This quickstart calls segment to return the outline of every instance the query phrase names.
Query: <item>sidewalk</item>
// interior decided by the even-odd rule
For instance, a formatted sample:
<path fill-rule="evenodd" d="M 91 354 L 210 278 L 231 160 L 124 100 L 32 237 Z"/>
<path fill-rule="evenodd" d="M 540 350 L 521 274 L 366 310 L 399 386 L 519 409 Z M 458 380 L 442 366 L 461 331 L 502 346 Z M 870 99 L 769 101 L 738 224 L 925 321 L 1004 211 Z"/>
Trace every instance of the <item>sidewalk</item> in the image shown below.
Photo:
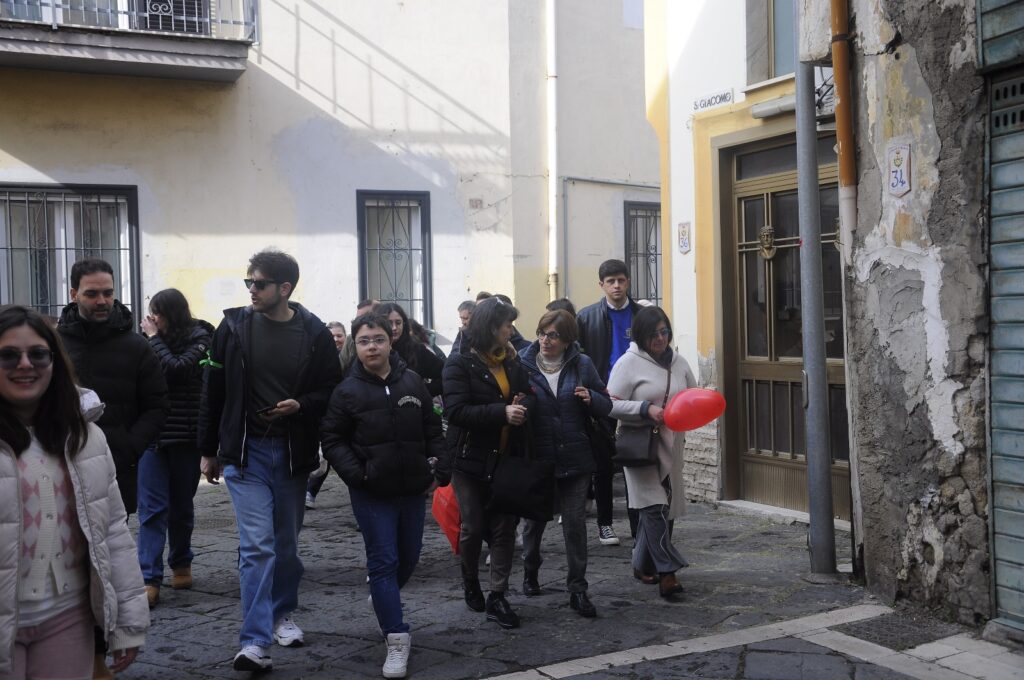
<path fill-rule="evenodd" d="M 803 580 L 807 567 L 806 528 L 711 506 L 691 505 L 689 514 L 677 527 L 677 544 L 693 566 L 679 573 L 687 592 L 678 603 L 662 601 L 655 588 L 632 579 L 625 509 L 621 497 L 616 499 L 616 524 L 623 546 L 600 546 L 591 517 L 589 591 L 600 616 L 584 620 L 569 609 L 560 527 L 553 522 L 544 536 L 546 561 L 540 575 L 545 594 L 534 598 L 521 597 L 522 564 L 513 567 L 509 600 L 523 618 L 522 628 L 506 632 L 464 606 L 457 560 L 428 513 L 421 564 L 402 596 L 413 639 L 409 678 L 607 678 L 892 679 L 908 677 L 967 680 L 971 678 L 1024 678 L 1024 657 L 977 639 L 974 631 L 883 607 L 859 587 L 844 584 L 816 585 Z M 273 648 L 274 678 L 378 678 L 385 653 L 367 598 L 363 548 L 342 482 L 332 475 L 326 482 L 315 510 L 308 511 L 300 543 L 306 570 L 295 620 L 306 632 L 306 647 L 296 649 Z M 231 670 L 239 623 L 236 533 L 227 489 L 202 483 L 197 496 L 195 590 L 178 592 L 164 586 L 146 645 L 137 662 L 119 677 L 165 679 L 246 677 Z M 837 533 L 839 560 L 849 553 L 848 534 Z"/>

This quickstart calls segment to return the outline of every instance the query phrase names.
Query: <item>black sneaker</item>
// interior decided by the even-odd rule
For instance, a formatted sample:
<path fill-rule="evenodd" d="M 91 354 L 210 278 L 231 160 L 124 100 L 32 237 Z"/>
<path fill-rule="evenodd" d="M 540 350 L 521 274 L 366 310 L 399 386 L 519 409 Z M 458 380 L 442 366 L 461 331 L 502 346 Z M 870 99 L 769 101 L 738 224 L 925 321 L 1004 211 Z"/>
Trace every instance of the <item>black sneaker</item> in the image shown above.
<path fill-rule="evenodd" d="M 518 616 L 512 609 L 502 593 L 491 592 L 488 597 L 486 604 L 487 620 L 497 622 L 502 628 L 509 629 L 520 627 L 520 620 Z"/>
<path fill-rule="evenodd" d="M 574 610 L 581 616 L 587 618 L 593 618 L 597 616 L 596 608 L 589 599 L 586 592 L 575 592 L 570 594 L 570 607 Z"/>
<path fill-rule="evenodd" d="M 523 583 L 523 595 L 530 597 L 537 596 L 542 594 L 542 590 L 538 580 L 538 572 L 536 571 L 526 570 Z"/>
<path fill-rule="evenodd" d="M 466 605 L 473 611 L 482 613 L 485 609 L 485 600 L 478 580 L 470 580 L 468 579 L 464 581 L 464 594 Z"/>

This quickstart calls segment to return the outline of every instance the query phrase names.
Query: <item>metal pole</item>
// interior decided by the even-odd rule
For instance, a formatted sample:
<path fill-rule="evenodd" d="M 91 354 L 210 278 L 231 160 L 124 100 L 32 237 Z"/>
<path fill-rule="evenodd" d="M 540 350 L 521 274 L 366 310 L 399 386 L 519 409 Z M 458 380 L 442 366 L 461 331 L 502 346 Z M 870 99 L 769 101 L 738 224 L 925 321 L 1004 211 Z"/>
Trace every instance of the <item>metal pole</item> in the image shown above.
<path fill-rule="evenodd" d="M 795 42 L 798 193 L 800 236 L 801 293 L 804 377 L 805 429 L 810 525 L 810 550 L 811 570 L 812 574 L 832 574 L 836 572 L 829 436 L 824 324 L 820 214 L 816 148 L 817 142 L 814 72 L 812 64 L 800 62 L 800 2 L 794 2 L 794 24 L 798 38 Z"/>

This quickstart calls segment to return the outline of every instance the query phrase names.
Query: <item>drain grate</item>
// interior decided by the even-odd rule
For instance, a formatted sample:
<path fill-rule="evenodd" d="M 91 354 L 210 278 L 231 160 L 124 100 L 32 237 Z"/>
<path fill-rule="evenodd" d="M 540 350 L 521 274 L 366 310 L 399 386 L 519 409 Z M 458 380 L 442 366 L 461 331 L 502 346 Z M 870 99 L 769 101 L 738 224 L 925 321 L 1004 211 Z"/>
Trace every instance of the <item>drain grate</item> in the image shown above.
<path fill-rule="evenodd" d="M 898 651 L 909 649 L 963 632 L 964 630 L 961 626 L 936 620 L 927 616 L 899 612 L 879 617 L 832 627 L 833 630 Z"/>

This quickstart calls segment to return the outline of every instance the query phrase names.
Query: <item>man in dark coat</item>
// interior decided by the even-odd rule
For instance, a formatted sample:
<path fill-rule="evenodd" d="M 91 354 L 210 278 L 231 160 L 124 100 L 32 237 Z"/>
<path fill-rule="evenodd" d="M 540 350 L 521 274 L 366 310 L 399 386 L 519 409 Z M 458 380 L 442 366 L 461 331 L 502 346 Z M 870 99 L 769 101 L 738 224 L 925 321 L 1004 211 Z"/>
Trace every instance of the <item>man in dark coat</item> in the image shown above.
<path fill-rule="evenodd" d="M 157 439 L 169 410 L 168 388 L 157 358 L 145 337 L 134 332 L 135 324 L 130 310 L 114 298 L 114 279 L 111 264 L 99 259 L 87 259 L 74 263 L 71 273 L 71 302 L 63 309 L 57 328 L 74 365 L 80 385 L 96 391 L 105 406 L 103 414 L 97 423 L 105 435 L 115 463 L 118 485 L 127 513 L 132 514 L 137 509 L 137 463 L 147 447 Z"/>
<path fill-rule="evenodd" d="M 612 366 L 627 350 L 631 340 L 629 332 L 633 317 L 641 306 L 629 296 L 630 277 L 627 265 L 621 260 L 607 260 L 599 266 L 599 285 L 604 295 L 601 300 L 582 309 L 576 317 L 580 344 L 595 366 L 602 381 L 607 383 Z M 599 542 L 603 545 L 619 545 L 619 540 L 612 527 L 612 481 L 613 469 L 608 455 L 601 451 L 595 451 L 598 467 L 594 475 L 594 493 L 597 507 Z M 615 421 L 607 419 L 600 421 L 606 429 L 604 438 L 608 441 L 615 428 Z"/>
<path fill-rule="evenodd" d="M 206 366 L 199 424 L 199 445 L 204 475 L 213 482 L 223 473 L 232 500 L 239 532 L 239 571 L 242 606 L 241 649 L 234 658 L 234 670 L 263 671 L 271 669 L 270 645 L 302 646 L 304 634 L 290 617 L 298 605 L 298 586 L 304 569 L 296 546 L 303 519 L 308 474 L 319 467 L 319 424 L 341 372 L 333 336 L 323 322 L 302 306 L 289 300 L 299 278 L 299 264 L 290 256 L 277 250 L 265 250 L 251 257 L 245 282 L 252 305 L 227 310 L 215 333 Z"/>

